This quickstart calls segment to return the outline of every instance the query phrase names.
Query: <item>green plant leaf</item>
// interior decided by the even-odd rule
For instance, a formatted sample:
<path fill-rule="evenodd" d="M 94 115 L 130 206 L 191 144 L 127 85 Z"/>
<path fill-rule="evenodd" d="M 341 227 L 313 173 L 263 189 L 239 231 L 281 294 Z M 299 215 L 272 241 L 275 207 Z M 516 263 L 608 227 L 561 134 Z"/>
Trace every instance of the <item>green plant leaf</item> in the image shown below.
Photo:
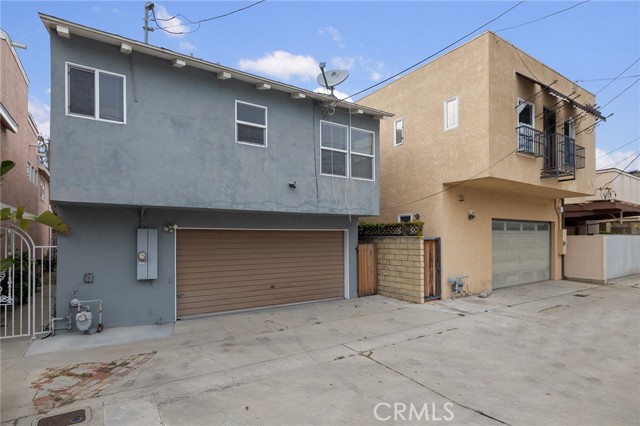
<path fill-rule="evenodd" d="M 14 214 L 14 218 L 18 220 L 20 220 L 23 218 L 25 207 L 23 206 L 19 206 L 16 210 Z"/>
<path fill-rule="evenodd" d="M 59 232 L 67 234 L 70 230 L 69 226 L 63 222 L 60 218 L 53 213 L 49 211 L 45 211 L 34 219 L 37 222 L 45 225 Z"/>
<path fill-rule="evenodd" d="M 7 207 L 0 210 L 0 216 L 1 220 L 8 220 L 12 218 L 11 211 L 12 210 L 8 207 Z"/>
<path fill-rule="evenodd" d="M 13 266 L 15 262 L 15 260 L 11 258 L 6 258 L 8 259 L 2 259 L 0 262 L 0 273 L 1 271 L 5 271 L 7 270 Z"/>
<path fill-rule="evenodd" d="M 15 167 L 15 163 L 12 161 L 8 160 L 4 160 L 1 162 L 0 169 L 0 178 L 2 177 L 9 171 Z"/>

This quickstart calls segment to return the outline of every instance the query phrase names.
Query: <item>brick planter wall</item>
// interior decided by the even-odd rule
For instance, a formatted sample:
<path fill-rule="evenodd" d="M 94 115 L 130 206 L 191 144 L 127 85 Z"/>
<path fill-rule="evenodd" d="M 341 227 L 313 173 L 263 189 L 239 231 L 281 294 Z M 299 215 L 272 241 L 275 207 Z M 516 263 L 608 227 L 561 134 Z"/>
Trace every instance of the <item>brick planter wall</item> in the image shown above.
<path fill-rule="evenodd" d="M 366 241 L 375 244 L 377 249 L 378 294 L 413 303 L 424 303 L 424 243 L 422 238 L 413 236 L 409 237 L 393 236 L 389 237 L 367 237 Z"/>

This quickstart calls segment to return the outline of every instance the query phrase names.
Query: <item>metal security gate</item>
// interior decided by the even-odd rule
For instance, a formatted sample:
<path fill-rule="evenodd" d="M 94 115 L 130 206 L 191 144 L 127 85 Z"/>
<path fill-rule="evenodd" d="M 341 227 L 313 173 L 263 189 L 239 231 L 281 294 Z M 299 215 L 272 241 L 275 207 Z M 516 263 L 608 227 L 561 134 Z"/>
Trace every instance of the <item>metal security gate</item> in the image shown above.
<path fill-rule="evenodd" d="M 48 332 L 50 322 L 55 310 L 54 302 L 55 282 L 56 246 L 36 246 L 30 236 L 25 232 L 11 224 L 2 224 L 0 231 L 0 259 L 12 259 L 12 267 L 0 272 L 0 339 L 13 337 L 28 336 L 34 337 L 38 334 Z"/>

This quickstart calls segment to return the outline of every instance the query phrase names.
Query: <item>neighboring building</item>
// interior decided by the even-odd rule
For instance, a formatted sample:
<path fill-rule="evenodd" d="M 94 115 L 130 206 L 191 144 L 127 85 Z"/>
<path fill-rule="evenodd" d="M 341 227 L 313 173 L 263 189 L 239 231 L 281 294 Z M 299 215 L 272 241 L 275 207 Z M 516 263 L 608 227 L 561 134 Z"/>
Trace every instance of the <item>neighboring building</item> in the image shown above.
<path fill-rule="evenodd" d="M 379 119 L 391 114 L 348 103 L 216 64 L 45 15 L 39 15 L 51 35 L 51 86 L 52 186 L 51 198 L 72 233 L 58 237 L 58 263 L 57 316 L 66 315 L 74 288 L 80 299 L 103 299 L 105 326 L 164 323 L 195 315 L 332 298 L 357 298 L 357 227 L 359 217 L 379 214 Z"/>
<path fill-rule="evenodd" d="M 591 105 L 595 104 L 594 96 L 491 32 L 487 32 L 364 98 L 359 103 L 395 112 L 395 119 L 381 123 L 381 221 L 401 221 L 419 217 L 425 224 L 425 237 L 435 237 L 441 240 L 442 297 L 449 297 L 452 290 L 446 279 L 465 274 L 466 290 L 472 293 L 524 283 L 561 278 L 563 239 L 561 215 L 561 198 L 593 194 L 595 189 L 595 134 L 592 130 L 595 119 L 605 119 Z"/>
<path fill-rule="evenodd" d="M 28 112 L 28 89 L 29 81 L 12 41 L 7 32 L 0 31 L 0 159 L 14 161 L 15 167 L 4 177 L 0 192 L 0 208 L 9 207 L 13 209 L 23 205 L 26 213 L 37 215 L 48 209 L 48 171 L 38 164 L 38 130 L 32 116 Z M 49 245 L 50 235 L 49 228 L 36 223 L 30 223 L 28 232 L 36 245 Z M 41 199 L 41 185 L 45 187 L 45 198 Z"/>
<path fill-rule="evenodd" d="M 596 171 L 596 195 L 565 199 L 564 213 L 565 227 L 569 235 L 622 234 L 635 234 L 640 235 L 640 175 L 636 172 L 629 173 L 613 168 Z"/>

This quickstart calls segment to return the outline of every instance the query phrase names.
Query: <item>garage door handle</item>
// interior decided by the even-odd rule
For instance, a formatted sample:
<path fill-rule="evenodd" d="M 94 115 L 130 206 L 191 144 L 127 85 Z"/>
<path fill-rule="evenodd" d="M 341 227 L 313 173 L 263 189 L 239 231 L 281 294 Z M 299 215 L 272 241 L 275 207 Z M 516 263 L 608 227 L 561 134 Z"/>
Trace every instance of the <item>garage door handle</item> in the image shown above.
<path fill-rule="evenodd" d="M 177 295 L 176 293 L 176 298 L 178 299 L 182 297 L 184 294 L 182 293 L 178 293 Z"/>

